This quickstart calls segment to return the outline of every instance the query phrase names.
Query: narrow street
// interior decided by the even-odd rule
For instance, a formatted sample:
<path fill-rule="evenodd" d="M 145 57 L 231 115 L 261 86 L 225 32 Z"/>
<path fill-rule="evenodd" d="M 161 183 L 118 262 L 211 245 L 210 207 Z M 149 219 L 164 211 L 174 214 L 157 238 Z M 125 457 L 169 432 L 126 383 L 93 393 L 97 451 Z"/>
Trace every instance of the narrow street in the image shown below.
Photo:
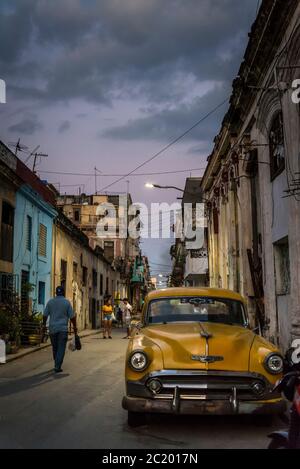
<path fill-rule="evenodd" d="M 121 407 L 124 385 L 124 356 L 127 344 L 122 338 L 125 333 L 121 330 L 114 330 L 113 340 L 103 340 L 99 334 L 85 338 L 81 352 L 67 352 L 62 375 L 54 375 L 52 371 L 51 349 L 47 348 L 0 367 L 0 448 L 120 448 L 124 449 L 145 448 L 179 449 L 198 448 L 266 448 L 267 441 L 266 435 L 271 429 L 265 426 L 257 426 L 250 418 L 232 417 L 212 417 L 156 416 L 152 418 L 148 425 L 134 429 L 128 428 L 126 412 Z M 274 427 L 285 426 L 279 421 Z"/>

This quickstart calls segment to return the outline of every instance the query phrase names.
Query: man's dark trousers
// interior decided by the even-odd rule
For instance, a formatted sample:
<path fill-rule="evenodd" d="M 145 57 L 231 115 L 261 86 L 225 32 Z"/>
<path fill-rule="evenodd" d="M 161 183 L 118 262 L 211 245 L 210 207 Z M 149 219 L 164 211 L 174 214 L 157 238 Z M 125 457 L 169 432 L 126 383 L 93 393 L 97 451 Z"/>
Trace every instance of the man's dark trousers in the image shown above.
<path fill-rule="evenodd" d="M 62 332 L 57 332 L 53 334 L 50 334 L 50 338 L 52 346 L 53 352 L 53 356 L 55 364 L 55 369 L 58 370 L 61 368 L 64 358 L 66 347 L 68 337 L 68 333 L 66 332 L 60 331 Z"/>

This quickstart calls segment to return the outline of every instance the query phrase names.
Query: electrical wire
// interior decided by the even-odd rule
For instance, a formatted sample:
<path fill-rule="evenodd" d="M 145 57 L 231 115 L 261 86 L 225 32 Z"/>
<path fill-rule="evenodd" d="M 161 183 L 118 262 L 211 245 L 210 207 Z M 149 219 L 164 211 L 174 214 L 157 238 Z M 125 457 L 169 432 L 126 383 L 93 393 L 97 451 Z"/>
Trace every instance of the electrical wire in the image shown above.
<path fill-rule="evenodd" d="M 220 103 L 214 108 L 200 119 L 193 125 L 179 136 L 173 140 L 159 151 L 128 173 L 119 178 L 113 182 L 109 184 L 100 190 L 100 192 L 105 190 L 121 181 L 126 177 L 130 176 L 134 173 L 139 169 L 160 156 L 163 153 L 182 139 L 205 120 L 213 114 L 226 103 L 230 99 L 228 97 Z"/>
<path fill-rule="evenodd" d="M 202 167 L 200 168 L 194 168 L 178 170 L 170 171 L 157 172 L 145 173 L 139 173 L 131 174 L 131 176 L 148 176 L 157 175 L 172 174 L 176 174 L 194 171 L 201 171 L 205 170 L 206 167 Z M 39 169 L 39 173 L 48 174 L 62 175 L 75 176 L 91 176 L 95 177 L 95 173 L 78 173 L 54 171 L 40 170 Z M 109 174 L 101 173 L 101 177 L 127 177 L 127 175 L 125 174 Z"/>

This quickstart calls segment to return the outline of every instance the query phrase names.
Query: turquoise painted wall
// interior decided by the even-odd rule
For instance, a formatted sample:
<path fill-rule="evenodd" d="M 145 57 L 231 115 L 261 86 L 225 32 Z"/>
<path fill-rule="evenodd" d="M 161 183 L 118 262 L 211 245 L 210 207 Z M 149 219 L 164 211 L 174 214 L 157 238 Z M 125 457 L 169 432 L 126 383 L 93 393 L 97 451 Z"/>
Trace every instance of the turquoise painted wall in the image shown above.
<path fill-rule="evenodd" d="M 52 251 L 52 243 L 53 221 L 57 214 L 54 208 L 43 200 L 40 195 L 33 190 L 28 185 L 24 185 L 16 192 L 16 198 L 14 236 L 14 272 L 17 276 L 17 280 L 20 294 L 21 290 L 21 276 L 22 270 L 29 272 L 29 281 L 32 285 L 33 289 L 29 296 L 32 298 L 32 310 L 38 312 L 42 312 L 46 303 L 50 297 L 51 287 Z M 46 256 L 39 255 L 39 236 L 40 224 L 43 224 L 47 228 L 46 245 Z M 31 229 L 31 247 L 29 250 L 28 235 L 28 217 L 31 217 L 32 224 Z M 44 284 L 44 300 L 41 304 L 39 301 L 39 281 L 41 288 Z"/>

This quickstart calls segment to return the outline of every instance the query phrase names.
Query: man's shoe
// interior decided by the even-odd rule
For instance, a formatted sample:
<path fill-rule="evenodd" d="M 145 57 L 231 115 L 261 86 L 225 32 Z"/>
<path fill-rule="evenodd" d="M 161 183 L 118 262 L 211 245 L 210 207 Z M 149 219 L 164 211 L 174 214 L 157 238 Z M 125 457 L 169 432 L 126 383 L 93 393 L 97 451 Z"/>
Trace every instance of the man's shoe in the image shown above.
<path fill-rule="evenodd" d="M 112 339 L 112 336 L 109 336 L 109 339 Z"/>
<path fill-rule="evenodd" d="M 62 368 L 55 368 L 55 373 L 59 373 L 63 371 Z"/>

